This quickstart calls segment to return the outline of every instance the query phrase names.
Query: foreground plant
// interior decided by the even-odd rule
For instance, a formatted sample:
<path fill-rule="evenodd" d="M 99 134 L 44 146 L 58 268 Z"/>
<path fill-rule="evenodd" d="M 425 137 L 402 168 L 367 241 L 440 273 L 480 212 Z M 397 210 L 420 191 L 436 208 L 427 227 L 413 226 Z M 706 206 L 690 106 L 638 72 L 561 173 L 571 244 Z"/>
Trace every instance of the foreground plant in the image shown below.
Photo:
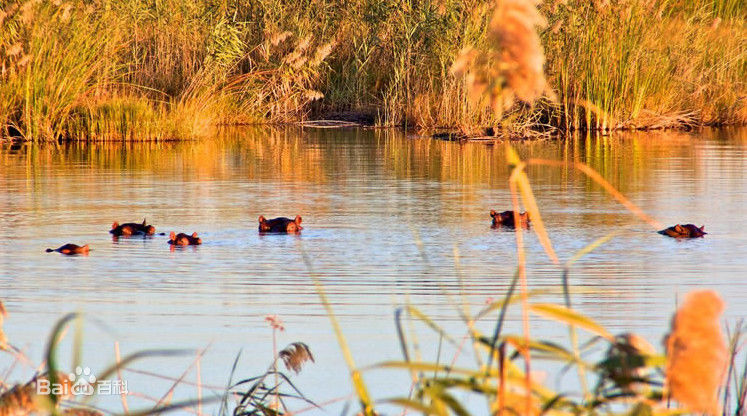
<path fill-rule="evenodd" d="M 299 373 L 306 363 L 315 361 L 307 344 L 296 342 L 289 345 L 278 353 L 266 372 L 261 375 L 241 380 L 229 386 L 223 399 L 220 414 L 228 414 L 228 409 L 233 406 L 232 415 L 237 416 L 274 416 L 294 413 L 289 410 L 287 402 L 289 399 L 302 401 L 317 409 L 317 405 L 305 397 L 291 381 L 289 375 L 277 369 L 277 362 L 282 361 L 288 371 Z M 267 383 L 267 379 L 274 379 L 274 383 Z M 239 358 L 239 354 L 234 364 L 234 371 Z M 235 404 L 231 404 L 230 397 L 234 398 Z"/>
<path fill-rule="evenodd" d="M 713 415 L 720 414 L 718 391 L 723 382 L 727 366 L 728 350 L 719 323 L 719 318 L 724 308 L 723 300 L 713 291 L 700 291 L 688 294 L 683 304 L 672 319 L 672 331 L 666 338 L 667 359 L 666 374 L 667 386 L 673 398 L 677 400 L 695 412 Z"/>
<path fill-rule="evenodd" d="M 132 364 L 143 359 L 169 357 L 184 354 L 184 350 L 146 350 L 133 353 L 120 359 L 117 352 L 117 361 L 94 378 L 72 380 L 71 375 L 78 377 L 82 374 L 79 363 L 82 345 L 82 332 L 81 315 L 73 313 L 65 316 L 57 322 L 49 338 L 43 366 L 33 365 L 27 357 L 18 349 L 9 344 L 5 350 L 18 363 L 39 369 L 27 383 L 11 384 L 6 380 L 0 380 L 0 416 L 41 415 L 100 415 L 105 414 L 90 403 L 95 394 L 102 389 L 112 388 L 113 377 L 118 376 L 121 383 L 121 371 L 127 369 Z M 217 400 L 217 397 L 204 399 L 157 403 L 141 410 L 128 410 L 126 403 L 127 391 L 123 391 L 122 401 L 127 413 L 144 415 L 157 414 L 178 410 Z M 73 367 L 78 367 L 75 373 L 62 371 L 58 357 L 59 347 L 68 330 L 71 323 L 75 323 L 76 329 L 73 350 Z M 82 395 L 77 393 L 84 391 L 91 392 Z"/>
<path fill-rule="evenodd" d="M 563 266 L 557 290 L 530 291 L 530 280 L 525 265 L 523 227 L 515 226 L 519 266 L 502 300 L 493 302 L 476 314 L 470 314 L 467 304 L 454 305 L 465 326 L 464 339 L 474 346 L 477 367 L 469 368 L 412 359 L 418 356 L 401 323 L 403 315 L 422 323 L 442 340 L 456 348 L 455 355 L 461 350 L 453 336 L 413 305 L 408 305 L 395 313 L 404 360 L 381 363 L 372 368 L 406 370 L 412 381 L 411 394 L 383 401 L 428 415 L 471 414 L 475 397 L 486 402 L 487 413 L 496 415 L 583 414 L 681 414 L 693 412 L 712 415 L 721 414 L 721 409 L 734 409 L 735 416 L 743 412 L 747 388 L 747 371 L 739 372 L 735 363 L 741 363 L 742 323 L 738 325 L 728 353 L 719 320 L 724 306 L 720 297 L 711 291 L 692 292 L 675 314 L 667 341 L 665 354 L 660 353 L 642 336 L 630 333 L 614 334 L 573 308 L 572 293 L 576 290 L 567 284 L 571 266 L 582 257 L 613 238 L 615 233 L 601 237 L 569 258 Z M 511 147 L 507 145 L 507 160 L 512 169 L 509 179 L 514 211 L 528 210 L 533 221 L 533 229 L 550 259 L 560 265 L 524 169 L 527 165 L 566 166 L 561 162 L 533 159 L 522 161 Z M 580 393 L 552 390 L 537 376 L 538 360 L 559 362 L 565 369 L 573 369 L 578 373 Z M 591 178 L 631 212 L 657 231 L 661 224 L 645 213 L 588 166 L 577 162 L 572 165 Z M 565 345 L 540 339 L 529 333 L 530 319 L 541 318 L 567 327 L 569 336 Z M 375 405 L 369 398 L 365 384 L 359 375 L 352 379 L 364 414 L 373 414 Z M 509 307 L 521 308 L 522 332 L 518 334 L 505 333 L 505 317 Z M 491 315 L 495 317 L 494 330 L 486 334 L 480 331 L 478 323 Z M 319 294 L 335 327 L 337 322 L 321 286 L 317 283 Z M 553 294 L 562 295 L 562 304 L 539 302 L 536 298 Z M 340 347 L 349 355 L 344 337 L 339 332 Z M 350 356 L 351 374 L 357 375 Z"/>

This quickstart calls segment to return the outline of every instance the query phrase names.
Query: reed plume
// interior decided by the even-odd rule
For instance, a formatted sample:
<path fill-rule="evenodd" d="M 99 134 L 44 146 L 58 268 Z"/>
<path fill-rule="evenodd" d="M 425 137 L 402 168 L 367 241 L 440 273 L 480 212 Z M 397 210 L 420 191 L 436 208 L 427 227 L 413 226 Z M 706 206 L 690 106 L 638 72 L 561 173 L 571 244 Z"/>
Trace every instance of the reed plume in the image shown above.
<path fill-rule="evenodd" d="M 516 99 L 526 103 L 532 103 L 549 90 L 543 71 L 545 59 L 544 52 L 536 29 L 546 26 L 546 22 L 537 9 L 537 0 L 498 0 L 490 22 L 487 35 L 489 43 L 487 50 L 479 50 L 469 47 L 464 48 L 450 69 L 454 75 L 465 75 L 465 81 L 472 100 L 476 102 L 484 95 L 489 96 L 490 104 L 497 115 L 511 106 Z"/>
<path fill-rule="evenodd" d="M 674 315 L 671 325 L 671 331 L 665 339 L 667 353 L 666 372 L 666 379 L 671 396 L 694 412 L 712 415 L 719 414 L 718 390 L 724 375 L 727 362 L 727 349 L 719 323 L 719 318 L 724 308 L 723 300 L 713 291 L 695 291 L 687 295 L 684 302 Z"/>
<path fill-rule="evenodd" d="M 313 356 L 309 348 L 305 343 L 299 342 L 295 342 L 279 352 L 279 356 L 283 361 L 288 370 L 292 370 L 297 373 L 301 371 L 303 364 L 309 361 L 314 362 Z"/>
<path fill-rule="evenodd" d="M 33 414 L 41 410 L 38 402 L 35 398 L 36 387 L 34 381 L 23 385 L 17 385 L 1 395 L 0 396 L 0 416 L 16 416 Z"/>
<path fill-rule="evenodd" d="M 538 1 L 534 0 L 504 0 L 499 1 L 490 24 L 489 37 L 502 49 L 501 60 L 508 90 L 521 100 L 530 103 L 539 98 L 547 88 L 543 67 L 545 61 L 544 52 L 536 28 L 543 28 L 547 23 L 537 10 Z"/>

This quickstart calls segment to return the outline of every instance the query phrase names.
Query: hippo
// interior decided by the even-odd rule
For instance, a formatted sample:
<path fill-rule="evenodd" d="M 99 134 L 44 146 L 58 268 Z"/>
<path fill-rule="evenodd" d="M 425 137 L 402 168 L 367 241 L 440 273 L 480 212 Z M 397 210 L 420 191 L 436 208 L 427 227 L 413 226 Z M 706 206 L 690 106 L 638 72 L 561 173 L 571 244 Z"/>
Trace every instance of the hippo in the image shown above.
<path fill-rule="evenodd" d="M 116 236 L 146 235 L 151 235 L 155 234 L 155 227 L 151 225 L 146 225 L 146 221 L 144 218 L 142 224 L 134 223 L 125 223 L 120 225 L 116 222 L 113 223 L 111 228 L 110 233 Z"/>
<path fill-rule="evenodd" d="M 498 214 L 495 210 L 491 210 L 490 215 L 493 220 L 491 225 L 494 227 L 504 226 L 513 227 L 515 226 L 515 220 L 514 215 L 515 211 L 505 211 Z M 523 213 L 519 213 L 519 222 L 522 227 L 529 227 L 530 217 L 528 211 Z"/>
<path fill-rule="evenodd" d="M 294 220 L 283 217 L 267 220 L 264 216 L 260 216 L 258 220 L 259 222 L 259 233 L 265 233 L 269 232 L 274 233 L 299 233 L 303 228 L 301 225 L 302 220 L 301 216 L 297 215 Z"/>
<path fill-rule="evenodd" d="M 675 238 L 697 238 L 702 237 L 707 234 L 704 230 L 704 226 L 698 227 L 693 224 L 687 224 L 683 225 L 677 224 L 657 232 L 660 234 Z"/>
<path fill-rule="evenodd" d="M 182 233 L 176 234 L 172 231 L 170 234 L 170 240 L 167 242 L 172 245 L 186 246 L 189 245 L 200 245 L 202 241 L 201 240 L 196 232 L 191 235 L 186 234 Z"/>
<path fill-rule="evenodd" d="M 83 246 L 79 246 L 75 244 L 68 243 L 56 249 L 52 249 L 50 248 L 46 249 L 46 253 L 54 252 L 58 252 L 67 255 L 75 255 L 80 254 L 87 255 L 90 251 L 88 244 Z"/>

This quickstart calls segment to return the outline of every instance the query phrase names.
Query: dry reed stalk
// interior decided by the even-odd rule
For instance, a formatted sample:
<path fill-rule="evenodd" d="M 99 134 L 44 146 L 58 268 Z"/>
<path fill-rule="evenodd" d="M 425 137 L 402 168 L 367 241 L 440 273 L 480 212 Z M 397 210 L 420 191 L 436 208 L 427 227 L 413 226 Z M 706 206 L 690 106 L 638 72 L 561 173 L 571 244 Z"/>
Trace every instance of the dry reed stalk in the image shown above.
<path fill-rule="evenodd" d="M 529 348 L 530 342 L 529 312 L 528 297 L 528 286 L 526 272 L 526 256 L 524 247 L 522 227 L 518 222 L 518 216 L 515 216 L 515 234 L 517 249 L 518 267 L 518 271 L 520 278 L 520 287 L 522 311 L 522 330 L 524 338 L 524 346 L 516 349 L 522 354 L 524 359 L 525 383 L 525 396 L 524 411 L 519 413 L 528 415 L 533 407 L 531 393 L 531 356 Z M 511 194 L 512 209 L 516 212 L 520 212 L 519 199 L 519 190 L 515 180 L 509 180 L 509 186 Z M 520 168 L 514 167 L 514 172 Z"/>
<path fill-rule="evenodd" d="M 264 320 L 268 322 L 273 331 L 272 346 L 273 359 L 272 366 L 274 377 L 274 381 L 276 388 L 279 384 L 279 378 L 277 368 L 277 360 L 278 356 L 277 347 L 277 332 L 280 331 L 280 332 L 284 331 L 284 324 L 281 318 L 276 315 L 267 315 Z M 277 390 L 271 405 L 273 409 L 278 410 L 280 405 L 279 394 Z"/>
<path fill-rule="evenodd" d="M 157 411 L 159 407 L 164 406 L 170 405 L 174 395 L 174 392 L 177 386 L 182 383 L 182 382 L 191 370 L 201 359 L 207 351 L 209 349 L 210 345 L 207 347 L 198 351 L 193 361 L 184 371 L 179 378 L 176 379 L 168 391 L 158 401 L 152 410 L 153 412 Z M 187 410 L 186 406 L 179 409 L 182 410 Z M 189 410 L 193 412 L 190 408 Z"/>
<path fill-rule="evenodd" d="M 656 230 L 663 228 L 662 224 L 647 214 L 640 208 L 629 200 L 616 189 L 605 179 L 593 169 L 584 163 L 578 162 L 566 163 L 568 162 L 543 159 L 528 159 L 526 162 L 527 165 L 542 165 L 563 167 L 569 164 L 582 172 L 601 186 L 614 198 L 624 206 L 632 213 L 637 216 Z"/>
<path fill-rule="evenodd" d="M 124 382 L 123 381 L 122 374 L 122 370 L 120 366 L 121 362 L 121 357 L 120 352 L 119 343 L 118 341 L 114 343 L 115 351 L 115 358 L 117 366 L 117 375 L 120 383 Z M 120 396 L 124 413 L 127 414 L 129 413 L 129 408 L 127 400 L 127 394 L 123 390 Z"/>
<path fill-rule="evenodd" d="M 719 323 L 719 318 L 724 308 L 724 303 L 716 292 L 707 290 L 690 292 L 681 307 L 676 312 L 671 323 L 671 331 L 664 340 L 667 352 L 666 373 L 667 385 L 672 397 L 694 412 L 712 415 L 721 414 L 718 399 L 718 390 L 724 375 L 728 358 L 727 349 Z"/>
<path fill-rule="evenodd" d="M 197 414 L 202 416 L 202 393 L 201 370 L 201 360 L 198 359 L 196 366 L 196 372 L 197 394 Z"/>
<path fill-rule="evenodd" d="M 2 328 L 4 320 L 4 319 L 7 315 L 7 312 L 1 300 L 0 302 L 0 350 L 8 350 L 8 347 L 7 338 Z"/>

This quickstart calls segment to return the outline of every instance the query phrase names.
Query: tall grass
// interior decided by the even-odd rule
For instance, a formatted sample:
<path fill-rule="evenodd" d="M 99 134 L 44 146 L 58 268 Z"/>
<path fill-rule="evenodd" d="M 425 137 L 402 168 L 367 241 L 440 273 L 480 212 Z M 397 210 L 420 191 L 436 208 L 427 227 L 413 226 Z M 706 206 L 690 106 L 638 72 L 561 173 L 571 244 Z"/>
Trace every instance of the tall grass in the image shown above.
<path fill-rule="evenodd" d="M 511 38 L 512 26 L 493 25 L 494 13 L 512 3 L 507 0 L 428 1 L 356 0 L 351 2 L 308 0 L 297 2 L 274 0 L 215 2 L 204 0 L 146 2 L 139 0 L 90 2 L 67 0 L 48 2 L 14 0 L 4 3 L 0 15 L 0 123 L 3 131 L 35 140 L 72 139 L 115 140 L 209 136 L 217 124 L 285 123 L 342 112 L 362 113 L 374 118 L 379 125 L 419 128 L 458 128 L 471 133 L 499 125 L 499 131 L 525 135 L 536 128 L 582 129 L 647 128 L 747 122 L 745 46 L 745 3 L 735 0 L 612 0 L 608 1 L 546 0 L 540 4 L 536 22 L 548 21 L 539 33 L 546 63 L 549 100 L 533 106 L 510 104 L 497 114 L 495 102 L 471 100 L 470 86 L 481 80 L 475 71 L 454 75 L 450 71 L 464 49 L 493 52 L 484 63 L 515 62 L 534 32 Z M 516 7 L 533 2 L 515 0 Z"/>
<path fill-rule="evenodd" d="M 655 128 L 681 125 L 745 123 L 745 71 L 744 22 L 744 5 L 728 1 L 708 1 L 676 2 L 672 1 L 642 2 L 631 0 L 606 2 L 562 2 L 547 9 L 552 18 L 545 36 L 549 62 L 547 70 L 559 95 L 558 124 L 567 129 Z M 741 9 L 741 17 L 735 12 Z"/>

